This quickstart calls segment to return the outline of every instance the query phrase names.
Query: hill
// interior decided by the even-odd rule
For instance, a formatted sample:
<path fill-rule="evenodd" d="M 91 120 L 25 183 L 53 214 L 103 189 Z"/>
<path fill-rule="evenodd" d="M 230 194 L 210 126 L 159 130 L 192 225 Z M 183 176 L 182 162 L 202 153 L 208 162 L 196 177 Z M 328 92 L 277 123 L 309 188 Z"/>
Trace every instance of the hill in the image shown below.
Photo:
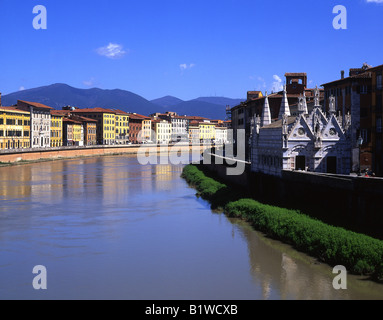
<path fill-rule="evenodd" d="M 149 115 L 157 112 L 174 111 L 181 115 L 195 116 L 199 116 L 212 119 L 225 119 L 226 115 L 225 110 L 226 105 L 234 106 L 243 100 L 220 97 L 203 97 L 188 101 L 184 101 L 178 98 L 172 96 L 168 96 L 150 101 L 140 96 L 129 91 L 117 89 L 112 90 L 108 90 L 96 88 L 88 89 L 78 89 L 65 84 L 54 84 L 16 92 L 2 96 L 2 106 L 10 106 L 16 104 L 18 100 L 23 100 L 41 103 L 59 110 L 63 107 L 68 105 L 81 108 L 91 108 L 95 107 L 112 108 L 120 109 L 126 112 L 136 112 L 145 115 Z"/>
<path fill-rule="evenodd" d="M 204 117 L 210 119 L 220 119 L 224 120 L 226 116 L 225 107 L 220 105 L 215 104 L 202 101 L 194 100 L 189 100 L 191 101 L 186 101 L 176 105 L 172 111 L 176 111 L 180 115 L 194 115 Z"/>
<path fill-rule="evenodd" d="M 225 119 L 226 115 L 225 109 L 227 105 L 233 107 L 241 103 L 245 99 L 234 99 L 223 97 L 200 97 L 192 100 L 186 101 L 182 101 L 181 99 L 171 96 L 168 96 L 150 101 L 153 103 L 155 103 L 162 107 L 168 111 L 174 111 L 181 115 L 196 115 L 201 116 L 212 119 Z"/>
<path fill-rule="evenodd" d="M 231 108 L 232 107 L 239 105 L 242 102 L 246 100 L 244 99 L 235 99 L 223 97 L 201 97 L 194 100 L 201 101 L 211 103 L 223 106 L 227 106 L 228 104 Z"/>
<path fill-rule="evenodd" d="M 105 90 L 96 88 L 88 89 L 80 89 L 74 88 L 65 84 L 53 84 L 53 85 L 36 88 L 17 92 L 6 95 L 2 97 L 2 104 L 10 106 L 17 103 L 17 100 L 23 100 L 36 102 L 45 104 L 56 109 L 60 109 L 65 106 L 69 105 L 81 108 L 103 107 L 106 108 L 117 108 L 127 112 L 138 112 L 147 115 L 158 111 L 158 107 L 142 97 L 131 92 L 117 89 L 113 90 Z"/>
<path fill-rule="evenodd" d="M 178 98 L 171 96 L 167 96 L 153 100 L 149 101 L 166 109 L 167 108 L 175 106 L 180 103 L 184 102 L 184 101 Z"/>

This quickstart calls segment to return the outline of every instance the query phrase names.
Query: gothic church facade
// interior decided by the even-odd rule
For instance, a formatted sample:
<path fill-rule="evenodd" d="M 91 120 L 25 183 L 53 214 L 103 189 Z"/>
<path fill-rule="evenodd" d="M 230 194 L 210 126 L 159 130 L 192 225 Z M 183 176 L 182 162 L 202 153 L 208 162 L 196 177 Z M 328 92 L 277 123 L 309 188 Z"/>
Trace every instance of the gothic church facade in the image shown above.
<path fill-rule="evenodd" d="M 329 114 L 325 113 L 320 105 L 319 89 L 315 89 L 315 105 L 312 111 L 308 114 L 306 98 L 303 94 L 298 98 L 298 116 L 291 116 L 285 87 L 278 120 L 272 123 L 267 98 L 266 96 L 262 117 L 257 116 L 253 121 L 251 139 L 251 165 L 252 171 L 273 175 L 281 176 L 283 170 L 300 170 L 321 173 L 344 174 L 348 175 L 351 171 L 351 119 L 349 115 L 337 117 L 335 109 L 335 98 L 330 98 Z"/>

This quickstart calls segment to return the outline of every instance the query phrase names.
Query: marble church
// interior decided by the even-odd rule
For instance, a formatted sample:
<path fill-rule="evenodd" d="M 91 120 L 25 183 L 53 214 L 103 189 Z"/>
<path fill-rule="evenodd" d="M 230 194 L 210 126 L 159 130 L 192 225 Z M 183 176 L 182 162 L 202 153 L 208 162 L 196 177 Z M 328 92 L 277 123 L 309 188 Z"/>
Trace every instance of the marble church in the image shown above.
<path fill-rule="evenodd" d="M 251 167 L 253 171 L 277 176 L 281 176 L 283 170 L 299 170 L 322 173 L 344 174 L 348 175 L 351 171 L 351 118 L 349 114 L 344 117 L 336 115 L 335 104 L 335 98 L 330 96 L 329 112 L 325 113 L 320 104 L 319 89 L 315 89 L 314 108 L 309 114 L 305 95 L 298 97 L 298 116 L 290 116 L 290 111 L 285 85 L 278 120 L 273 122 L 271 116 L 268 99 L 266 96 L 262 116 L 257 116 L 252 120 L 251 149 Z"/>

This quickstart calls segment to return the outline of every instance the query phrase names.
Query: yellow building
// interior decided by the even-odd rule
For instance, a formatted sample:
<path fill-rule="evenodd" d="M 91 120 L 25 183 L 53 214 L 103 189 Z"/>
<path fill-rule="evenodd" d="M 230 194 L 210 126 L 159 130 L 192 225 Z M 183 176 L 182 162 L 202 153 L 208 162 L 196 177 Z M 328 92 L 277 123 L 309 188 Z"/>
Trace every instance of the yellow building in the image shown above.
<path fill-rule="evenodd" d="M 103 130 L 103 137 L 104 143 L 102 144 L 109 145 L 114 145 L 116 141 L 115 126 L 115 117 L 116 117 L 115 113 L 112 113 L 106 112 L 104 113 L 103 114 L 104 123 Z"/>
<path fill-rule="evenodd" d="M 102 108 L 89 108 L 87 109 L 74 109 L 69 112 L 72 114 L 77 115 L 85 117 L 92 119 L 97 120 L 97 144 L 104 145 L 112 145 L 116 144 L 116 112 L 113 110 Z"/>
<path fill-rule="evenodd" d="M 26 111 L 20 110 L 16 107 L 0 107 L 0 149 L 9 149 L 30 148 L 30 112 Z"/>
<path fill-rule="evenodd" d="M 153 120 L 152 123 L 152 132 L 154 135 L 151 140 L 159 144 L 169 144 L 171 140 L 172 128 L 172 124 L 169 122 L 165 120 Z"/>
<path fill-rule="evenodd" d="M 63 146 L 63 120 L 64 114 L 59 111 L 53 110 L 51 112 L 51 140 L 50 138 L 51 147 L 59 147 Z"/>
<path fill-rule="evenodd" d="M 115 119 L 115 124 L 116 132 L 115 134 L 116 144 L 128 144 L 129 142 L 129 114 L 123 111 L 119 110 L 115 110 L 116 114 Z"/>
<path fill-rule="evenodd" d="M 142 122 L 142 135 L 143 141 L 150 141 L 151 139 L 151 129 L 152 127 L 151 122 L 152 122 L 151 118 L 144 118 Z"/>
<path fill-rule="evenodd" d="M 84 144 L 84 138 L 83 127 L 82 123 L 74 123 L 73 126 L 73 142 L 75 146 L 83 146 Z"/>
<path fill-rule="evenodd" d="M 211 141 L 215 140 L 216 136 L 215 124 L 205 120 L 205 121 L 199 123 L 200 135 L 200 140 L 204 142 L 213 142 Z"/>

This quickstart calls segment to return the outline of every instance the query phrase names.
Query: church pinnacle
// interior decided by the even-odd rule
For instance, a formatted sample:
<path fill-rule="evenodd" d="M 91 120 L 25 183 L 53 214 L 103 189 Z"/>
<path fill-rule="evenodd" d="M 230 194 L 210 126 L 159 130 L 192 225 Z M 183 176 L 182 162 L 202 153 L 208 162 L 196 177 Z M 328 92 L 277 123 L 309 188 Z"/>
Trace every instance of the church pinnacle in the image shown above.
<path fill-rule="evenodd" d="M 301 94 L 298 99 L 298 110 L 299 114 L 304 114 L 302 115 L 308 114 L 308 110 L 306 96 L 304 91 L 303 95 Z"/>
<path fill-rule="evenodd" d="M 290 116 L 290 110 L 287 96 L 286 85 L 284 85 L 283 92 L 283 96 L 282 100 L 279 114 L 278 118 L 281 119 L 282 119 L 282 116 L 285 115 Z"/>
<path fill-rule="evenodd" d="M 261 127 L 267 126 L 267 125 L 271 124 L 271 115 L 268 98 L 267 91 L 266 93 L 264 105 L 261 121 Z"/>

